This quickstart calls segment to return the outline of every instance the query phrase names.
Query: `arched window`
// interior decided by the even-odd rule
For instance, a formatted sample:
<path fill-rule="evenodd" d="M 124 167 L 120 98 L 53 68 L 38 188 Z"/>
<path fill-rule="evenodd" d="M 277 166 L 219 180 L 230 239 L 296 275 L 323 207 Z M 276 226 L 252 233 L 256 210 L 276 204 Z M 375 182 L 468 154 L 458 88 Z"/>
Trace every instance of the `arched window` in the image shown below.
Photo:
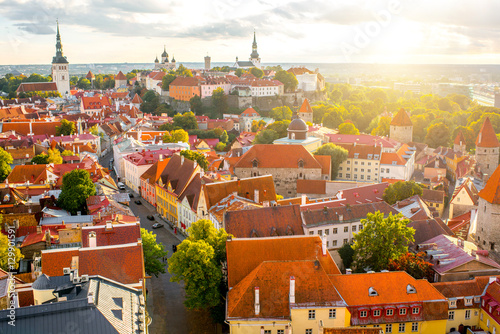
<path fill-rule="evenodd" d="M 301 159 L 298 163 L 298 167 L 300 168 L 304 168 L 304 163 Z"/>

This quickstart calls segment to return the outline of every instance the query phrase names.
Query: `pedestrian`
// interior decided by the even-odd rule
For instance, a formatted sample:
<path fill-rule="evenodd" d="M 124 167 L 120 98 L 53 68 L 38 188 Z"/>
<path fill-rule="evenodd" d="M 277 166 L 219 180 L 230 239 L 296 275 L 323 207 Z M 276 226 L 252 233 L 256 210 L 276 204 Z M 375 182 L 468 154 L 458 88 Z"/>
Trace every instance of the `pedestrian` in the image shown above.
<path fill-rule="evenodd" d="M 176 249 L 176 245 L 174 243 L 172 246 L 172 250 L 174 253 Z"/>
<path fill-rule="evenodd" d="M 172 246 L 174 247 L 174 254 L 177 250 L 177 245 Z"/>

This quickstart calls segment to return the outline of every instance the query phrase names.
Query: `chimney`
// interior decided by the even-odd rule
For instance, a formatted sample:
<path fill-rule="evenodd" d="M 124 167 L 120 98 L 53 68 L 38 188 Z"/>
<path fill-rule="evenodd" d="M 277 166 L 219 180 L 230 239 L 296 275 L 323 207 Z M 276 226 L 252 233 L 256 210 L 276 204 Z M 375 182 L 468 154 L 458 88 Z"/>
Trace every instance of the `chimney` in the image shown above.
<path fill-rule="evenodd" d="M 185 164 L 184 163 L 184 158 L 185 160 L 184 156 L 181 155 L 181 165 Z"/>
<path fill-rule="evenodd" d="M 93 230 L 92 232 L 89 232 L 88 236 L 88 240 L 89 248 L 95 248 L 96 246 L 96 234 Z"/>
<path fill-rule="evenodd" d="M 40 225 L 38 225 L 37 228 L 37 234 L 41 234 L 42 233 L 42 229 Z"/>
<path fill-rule="evenodd" d="M 291 304 L 295 304 L 295 280 L 294 276 L 290 276 L 290 284 L 289 299 L 289 303 Z"/>
<path fill-rule="evenodd" d="M 352 274 L 352 269 L 348 268 L 346 268 L 346 274 Z"/>
<path fill-rule="evenodd" d="M 160 154 L 159 157 L 159 161 L 163 161 L 163 154 Z"/>
<path fill-rule="evenodd" d="M 259 203 L 259 191 L 260 190 L 256 189 L 254 191 L 254 201 L 255 203 Z"/>
<path fill-rule="evenodd" d="M 301 197 L 301 205 L 305 205 L 306 203 L 307 198 L 306 194 L 302 194 Z"/>
<path fill-rule="evenodd" d="M 255 287 L 255 315 L 259 315 L 260 311 L 259 293 L 259 287 Z"/>
<path fill-rule="evenodd" d="M 111 221 L 107 221 L 106 224 L 105 230 L 107 231 L 111 231 L 113 228 L 112 223 Z"/>
<path fill-rule="evenodd" d="M 48 249 L 50 247 L 51 243 L 51 236 L 50 229 L 46 229 L 48 230 L 45 230 L 45 238 L 46 248 Z"/>
<path fill-rule="evenodd" d="M 326 242 L 326 237 L 324 234 L 322 237 L 322 250 L 323 256 L 325 256 L 327 251 L 326 243 L 327 241 Z"/>

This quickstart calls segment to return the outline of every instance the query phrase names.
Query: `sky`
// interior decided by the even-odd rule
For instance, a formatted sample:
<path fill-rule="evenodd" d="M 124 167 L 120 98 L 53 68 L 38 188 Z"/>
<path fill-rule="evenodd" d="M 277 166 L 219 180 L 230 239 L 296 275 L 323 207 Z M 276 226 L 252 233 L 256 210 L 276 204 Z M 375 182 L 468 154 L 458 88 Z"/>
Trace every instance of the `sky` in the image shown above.
<path fill-rule="evenodd" d="M 49 64 L 55 53 L 56 18 L 59 21 L 64 53 L 70 63 L 86 64 L 101 63 L 153 63 L 156 56 L 160 57 L 165 44 L 170 58 L 174 55 L 177 62 L 202 62 L 207 53 L 213 62 L 233 62 L 237 56 L 241 61 L 249 58 L 254 29 L 257 37 L 258 51 L 263 63 L 390 63 L 413 64 L 418 63 L 497 64 L 500 57 L 500 0 L 248 0 L 16 0 L 0 0 L 0 64 Z"/>

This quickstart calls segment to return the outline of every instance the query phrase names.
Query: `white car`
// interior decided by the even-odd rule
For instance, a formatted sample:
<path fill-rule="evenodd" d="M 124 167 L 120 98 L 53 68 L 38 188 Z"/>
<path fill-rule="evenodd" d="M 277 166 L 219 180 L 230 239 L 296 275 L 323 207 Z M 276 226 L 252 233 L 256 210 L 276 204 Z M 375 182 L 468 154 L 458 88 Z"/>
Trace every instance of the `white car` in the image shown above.
<path fill-rule="evenodd" d="M 125 184 L 121 182 L 118 182 L 118 188 L 121 190 L 125 190 Z"/>

